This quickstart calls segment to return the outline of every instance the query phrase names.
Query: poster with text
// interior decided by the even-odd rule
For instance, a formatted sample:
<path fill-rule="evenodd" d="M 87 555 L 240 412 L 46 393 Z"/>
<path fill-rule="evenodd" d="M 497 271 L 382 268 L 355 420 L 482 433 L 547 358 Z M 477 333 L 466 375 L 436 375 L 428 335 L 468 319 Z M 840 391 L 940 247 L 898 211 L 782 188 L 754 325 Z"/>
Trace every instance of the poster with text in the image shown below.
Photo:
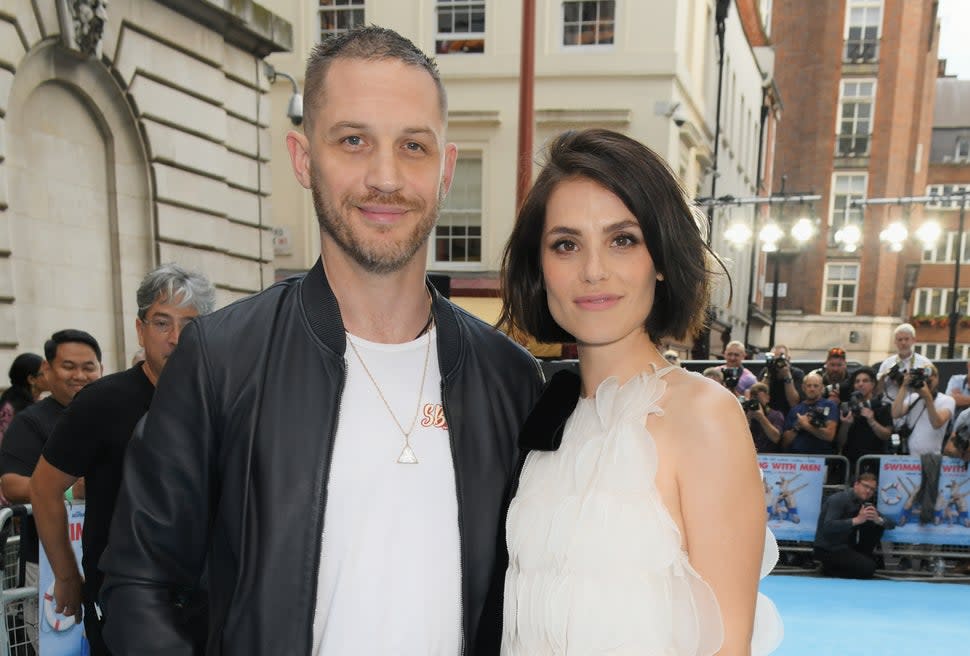
<path fill-rule="evenodd" d="M 921 524 L 922 504 L 931 501 L 931 497 L 919 493 L 922 474 L 920 458 L 912 456 L 887 456 L 882 458 L 879 477 L 878 508 L 881 513 L 893 519 L 897 525 L 895 529 L 887 531 L 883 539 L 896 543 L 970 546 L 970 522 L 967 511 L 970 498 L 970 475 L 965 464 L 961 460 L 943 457 L 934 506 L 931 513 L 927 513 L 927 521 Z"/>
<path fill-rule="evenodd" d="M 805 542 L 813 541 L 819 515 L 826 472 L 825 457 L 811 456 L 759 455 L 758 459 L 764 478 L 765 503 L 768 525 L 777 539 Z"/>
<path fill-rule="evenodd" d="M 41 547 L 39 555 L 39 620 L 38 624 L 40 651 L 43 656 L 87 656 L 90 651 L 84 634 L 83 623 L 75 623 L 74 618 L 56 614 L 53 593 L 54 576 L 44 549 Z M 83 529 L 85 506 L 83 502 L 75 502 L 67 508 L 69 534 L 77 562 L 81 564 L 81 540 Z"/>

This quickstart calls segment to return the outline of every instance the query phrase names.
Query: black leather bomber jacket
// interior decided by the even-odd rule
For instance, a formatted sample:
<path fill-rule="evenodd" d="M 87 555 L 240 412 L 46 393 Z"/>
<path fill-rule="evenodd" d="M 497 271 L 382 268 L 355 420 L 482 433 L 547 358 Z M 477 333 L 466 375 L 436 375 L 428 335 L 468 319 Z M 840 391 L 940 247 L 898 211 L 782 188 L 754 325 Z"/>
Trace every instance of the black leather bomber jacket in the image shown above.
<path fill-rule="evenodd" d="M 190 323 L 164 370 L 142 433 L 137 431 L 130 442 L 108 547 L 100 563 L 106 577 L 102 592 L 107 643 L 114 654 L 192 654 L 192 645 L 173 598 L 184 591 L 207 587 L 209 602 L 208 655 L 309 655 L 330 461 L 345 376 L 345 335 L 338 306 L 319 262 L 307 273 Z M 500 618 L 481 616 L 496 557 L 496 541 L 517 459 L 516 437 L 541 387 L 541 372 L 535 360 L 503 335 L 435 293 L 434 304 L 443 401 L 451 440 L 458 500 L 462 571 L 463 652 L 473 654 L 481 632 L 500 632 Z"/>

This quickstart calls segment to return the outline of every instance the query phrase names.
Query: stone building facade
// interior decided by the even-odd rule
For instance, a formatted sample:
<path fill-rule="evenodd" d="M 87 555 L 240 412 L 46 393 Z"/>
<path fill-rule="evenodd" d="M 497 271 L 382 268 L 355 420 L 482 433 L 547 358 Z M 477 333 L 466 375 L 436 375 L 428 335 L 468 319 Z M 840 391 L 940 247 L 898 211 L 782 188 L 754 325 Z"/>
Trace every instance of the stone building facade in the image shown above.
<path fill-rule="evenodd" d="M 120 370 L 137 347 L 135 290 L 144 273 L 159 263 L 173 261 L 205 272 L 217 286 L 219 305 L 259 290 L 272 281 L 272 231 L 270 225 L 270 103 L 263 57 L 292 47 L 291 25 L 250 0 L 245 0 L 0 0 L 0 371 L 4 371 L 15 354 L 25 351 L 41 352 L 44 340 L 55 330 L 70 327 L 90 331 L 103 345 L 106 372 Z"/>

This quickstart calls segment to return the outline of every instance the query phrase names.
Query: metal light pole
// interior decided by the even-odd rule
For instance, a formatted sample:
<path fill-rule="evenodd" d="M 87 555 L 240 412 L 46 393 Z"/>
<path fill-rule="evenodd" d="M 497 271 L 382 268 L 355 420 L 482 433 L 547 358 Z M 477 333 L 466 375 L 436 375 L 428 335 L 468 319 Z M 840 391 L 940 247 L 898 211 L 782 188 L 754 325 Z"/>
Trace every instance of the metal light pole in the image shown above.
<path fill-rule="evenodd" d="M 520 65 L 519 92 L 518 137 L 516 172 L 516 212 L 518 212 L 531 186 L 534 115 L 534 63 L 535 41 L 535 0 L 524 0 L 522 6 L 522 23 Z"/>

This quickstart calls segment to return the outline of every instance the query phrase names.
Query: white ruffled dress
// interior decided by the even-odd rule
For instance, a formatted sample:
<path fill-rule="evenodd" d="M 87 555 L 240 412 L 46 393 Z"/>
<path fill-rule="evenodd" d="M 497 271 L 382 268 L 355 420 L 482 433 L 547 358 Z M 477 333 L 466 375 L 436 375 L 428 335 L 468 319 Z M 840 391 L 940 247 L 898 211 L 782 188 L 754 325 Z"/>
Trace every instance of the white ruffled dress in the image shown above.
<path fill-rule="evenodd" d="M 620 386 L 614 377 L 603 382 L 593 398 L 580 399 L 566 426 L 559 450 L 529 452 L 507 520 L 507 542 L 511 561 L 506 574 L 502 655 L 514 656 L 574 655 L 701 656 L 717 653 L 724 635 L 718 603 L 711 589 L 690 564 L 681 544 L 680 532 L 660 498 L 655 482 L 658 460 L 654 441 L 644 424 L 648 415 L 664 412 L 658 404 L 666 388 L 663 377 L 672 367 L 653 373 L 643 373 Z M 768 654 L 779 645 L 784 629 L 773 602 L 759 593 L 751 654 Z M 779 554 L 773 535 L 767 531 L 761 577 L 768 575 Z"/>

